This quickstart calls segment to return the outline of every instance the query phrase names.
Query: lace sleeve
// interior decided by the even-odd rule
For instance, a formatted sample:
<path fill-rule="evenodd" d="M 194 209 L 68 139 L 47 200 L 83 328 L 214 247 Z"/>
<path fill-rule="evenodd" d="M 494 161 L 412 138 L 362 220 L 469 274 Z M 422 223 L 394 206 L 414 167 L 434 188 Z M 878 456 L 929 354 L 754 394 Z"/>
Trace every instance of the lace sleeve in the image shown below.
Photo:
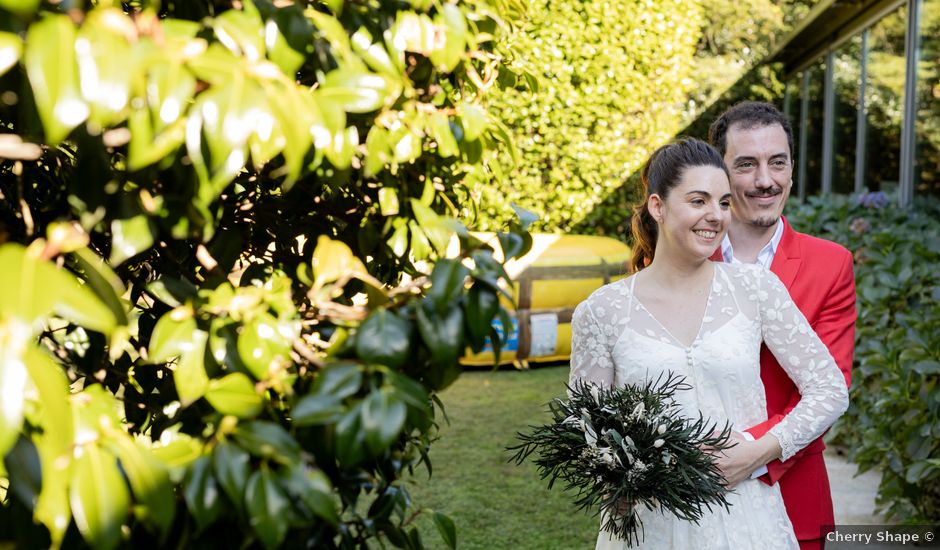
<path fill-rule="evenodd" d="M 606 337 L 607 331 L 602 330 L 588 302 L 586 301 L 578 305 L 572 317 L 572 342 L 570 368 L 569 385 L 573 385 L 577 379 L 594 382 L 600 385 L 612 386 L 614 382 L 614 366 Z"/>
<path fill-rule="evenodd" d="M 792 300 L 785 287 L 775 274 L 763 270 L 758 285 L 757 294 L 763 339 L 782 367 L 794 382 L 802 396 L 799 403 L 775 426 L 769 432 L 776 436 L 781 446 L 781 461 L 785 461 L 825 432 L 845 411 L 848 405 L 848 395 L 844 378 L 831 355 Z"/>

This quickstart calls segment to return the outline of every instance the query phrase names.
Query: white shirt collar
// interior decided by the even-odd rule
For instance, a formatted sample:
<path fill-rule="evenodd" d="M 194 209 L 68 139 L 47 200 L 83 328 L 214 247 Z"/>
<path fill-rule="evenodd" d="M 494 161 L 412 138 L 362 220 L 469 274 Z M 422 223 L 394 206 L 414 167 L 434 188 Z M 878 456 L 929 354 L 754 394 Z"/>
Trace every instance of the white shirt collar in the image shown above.
<path fill-rule="evenodd" d="M 770 269 L 772 263 L 777 249 L 782 238 L 784 226 L 782 220 L 778 220 L 776 230 L 768 243 L 759 251 L 755 262 L 766 269 Z M 722 258 L 725 263 L 744 263 L 734 257 L 731 240 L 726 232 L 721 245 Z"/>

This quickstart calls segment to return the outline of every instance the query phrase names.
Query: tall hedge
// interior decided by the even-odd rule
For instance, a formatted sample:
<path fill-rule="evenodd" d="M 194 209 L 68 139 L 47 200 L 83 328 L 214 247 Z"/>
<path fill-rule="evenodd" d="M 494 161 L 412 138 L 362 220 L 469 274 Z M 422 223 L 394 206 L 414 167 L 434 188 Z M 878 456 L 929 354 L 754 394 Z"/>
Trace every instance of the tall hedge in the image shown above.
<path fill-rule="evenodd" d="M 442 403 L 435 395 L 461 374 L 457 360 L 467 346 L 480 350 L 500 309 L 499 295 L 507 277 L 495 249 L 509 259 L 527 250 L 526 215 L 484 244 L 456 220 L 475 186 L 498 174 L 495 152 L 508 138 L 482 104 L 510 53 L 499 41 L 524 6 L 516 0 L 394 3 L 240 0 L 51 2 L 0 0 L 0 547 L 318 548 L 424 547 L 413 519 L 431 513 L 447 547 L 456 547 L 452 520 L 413 501 L 400 480 L 428 462 Z"/>
<path fill-rule="evenodd" d="M 940 202 L 923 198 L 912 210 L 899 208 L 882 192 L 859 196 L 810 197 L 805 204 L 788 207 L 789 220 L 800 230 L 838 242 L 854 252 L 858 315 L 856 330 L 855 359 L 849 409 L 832 430 L 832 439 L 847 450 L 849 459 L 859 465 L 861 470 L 878 469 L 882 473 L 877 502 L 893 519 L 934 524 L 940 519 L 940 306 Z"/>
<path fill-rule="evenodd" d="M 530 4 L 527 25 L 512 38 L 516 56 L 511 60 L 539 78 L 535 88 L 529 80 L 520 79 L 515 86 L 491 94 L 491 108 L 510 128 L 518 150 L 518 161 L 511 167 L 503 186 L 479 190 L 484 217 L 499 224 L 511 211 L 507 205 L 514 201 L 539 215 L 538 228 L 564 231 L 577 227 L 579 232 L 603 231 L 604 224 L 624 216 L 623 210 L 600 208 L 607 196 L 626 182 L 653 149 L 678 132 L 681 113 L 688 91 L 696 85 L 689 77 L 702 20 L 700 2 L 650 2 L 638 0 L 536 0 Z M 594 221 L 583 224 L 588 215 Z"/>

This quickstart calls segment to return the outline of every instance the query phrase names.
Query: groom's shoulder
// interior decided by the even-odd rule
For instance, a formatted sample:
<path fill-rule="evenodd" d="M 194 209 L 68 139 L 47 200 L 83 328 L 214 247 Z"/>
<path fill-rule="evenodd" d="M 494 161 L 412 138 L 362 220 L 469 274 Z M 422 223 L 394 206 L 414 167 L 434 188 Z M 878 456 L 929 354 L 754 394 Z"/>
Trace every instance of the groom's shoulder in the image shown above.
<path fill-rule="evenodd" d="M 805 233 L 800 232 L 794 229 L 790 225 L 789 230 L 793 233 L 792 238 L 799 243 L 800 249 L 804 260 L 823 263 L 835 262 L 836 260 L 843 261 L 851 258 L 852 254 L 847 248 L 833 241 Z"/>

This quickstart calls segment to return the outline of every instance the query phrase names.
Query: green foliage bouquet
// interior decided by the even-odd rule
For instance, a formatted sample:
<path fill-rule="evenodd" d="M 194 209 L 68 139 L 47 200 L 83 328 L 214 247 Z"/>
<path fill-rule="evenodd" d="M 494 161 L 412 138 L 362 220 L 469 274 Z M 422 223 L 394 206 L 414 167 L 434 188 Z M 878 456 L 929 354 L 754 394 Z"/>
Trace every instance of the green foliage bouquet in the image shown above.
<path fill-rule="evenodd" d="M 711 447 L 719 451 L 729 447 L 730 425 L 717 432 L 715 424 L 701 416 L 695 421 L 682 416 L 673 398 L 676 391 L 691 389 L 681 376 L 669 374 L 663 382 L 661 377 L 642 386 L 632 385 L 610 388 L 578 380 L 569 389 L 569 400 L 555 399 L 548 405 L 554 419 L 551 423 L 537 427 L 529 434 L 517 434 L 522 443 L 508 449 L 516 452 L 511 460 L 519 464 L 532 454 L 541 477 L 549 479 L 549 489 L 560 478 L 566 483 L 566 489 L 577 489 L 576 505 L 581 509 L 593 510 L 604 518 L 603 529 L 632 545 L 640 541 L 642 522 L 636 512 L 640 506 L 672 513 L 681 519 L 696 522 L 714 506 L 727 506 L 725 481 L 710 455 L 702 447 Z"/>

